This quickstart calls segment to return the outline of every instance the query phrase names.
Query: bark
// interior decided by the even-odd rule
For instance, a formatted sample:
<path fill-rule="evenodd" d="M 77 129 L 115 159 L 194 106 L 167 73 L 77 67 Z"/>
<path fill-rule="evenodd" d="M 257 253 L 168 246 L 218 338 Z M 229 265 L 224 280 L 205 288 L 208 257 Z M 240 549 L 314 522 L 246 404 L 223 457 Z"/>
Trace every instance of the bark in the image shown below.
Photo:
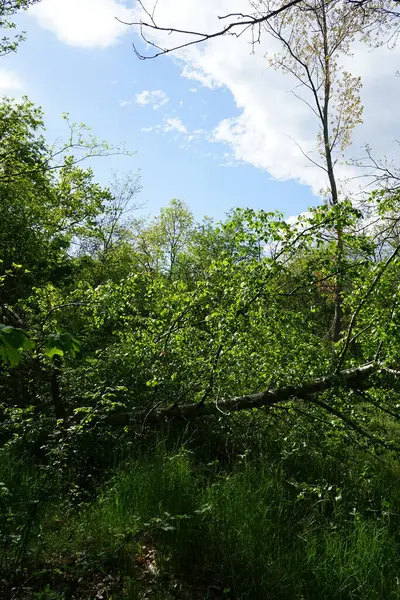
<path fill-rule="evenodd" d="M 392 377 L 400 377 L 400 371 L 384 368 L 378 363 L 369 363 L 360 367 L 341 371 L 337 374 L 332 374 L 298 386 L 286 386 L 263 392 L 231 398 L 216 402 L 204 404 L 198 403 L 187 404 L 179 406 L 175 404 L 171 407 L 145 412 L 129 413 L 125 412 L 110 414 L 107 421 L 111 425 L 121 426 L 131 423 L 155 423 L 167 420 L 190 420 L 194 418 L 207 416 L 221 413 L 228 414 L 243 410 L 250 410 L 255 408 L 270 407 L 282 402 L 292 399 L 306 399 L 314 395 L 334 387 L 339 386 L 350 389 L 356 389 L 365 388 L 371 375 L 379 370 Z"/>
<path fill-rule="evenodd" d="M 322 28 L 324 51 L 324 98 L 322 118 L 324 149 L 329 184 L 331 195 L 331 204 L 334 206 L 338 204 L 339 200 L 337 185 L 332 156 L 332 146 L 330 138 L 329 123 L 329 106 L 331 94 L 331 73 L 328 37 L 328 30 L 325 5 L 322 5 Z M 332 340 L 335 342 L 339 341 L 342 328 L 342 295 L 343 291 L 342 272 L 342 261 L 344 254 L 342 230 L 339 226 L 335 228 L 337 241 L 336 263 L 337 274 L 335 287 L 334 314 L 332 329 Z"/>

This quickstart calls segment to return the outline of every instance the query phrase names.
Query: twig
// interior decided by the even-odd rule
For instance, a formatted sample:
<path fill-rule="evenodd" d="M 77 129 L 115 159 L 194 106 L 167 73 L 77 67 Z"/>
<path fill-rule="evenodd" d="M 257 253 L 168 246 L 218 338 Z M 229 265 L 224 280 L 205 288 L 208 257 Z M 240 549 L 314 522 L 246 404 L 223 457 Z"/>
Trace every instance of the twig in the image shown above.
<path fill-rule="evenodd" d="M 340 371 L 351 341 L 351 335 L 357 320 L 358 316 L 363 308 L 388 267 L 400 252 L 400 243 L 395 249 L 393 253 L 391 254 L 377 274 L 374 279 L 367 291 L 358 305 L 352 316 L 348 331 L 344 348 L 340 356 L 337 367 L 337 372 Z"/>
<path fill-rule="evenodd" d="M 153 59 L 173 52 L 229 34 L 239 38 L 245 29 L 264 23 L 283 12 L 299 4 L 303 0 L 293 0 L 261 17 L 243 15 L 245 19 L 232 22 L 222 29 L 212 33 L 206 33 L 169 27 L 162 27 L 157 25 L 154 21 L 154 14 L 149 16 L 149 11 L 142 6 L 150 21 L 146 22 L 142 20 L 129 22 L 116 18 L 121 23 L 128 26 L 138 26 L 143 40 L 158 51 L 150 56 L 142 55 L 138 50 L 135 44 L 132 44 L 136 56 L 141 60 Z M 162 48 L 147 38 L 143 33 L 143 29 L 164 32 L 170 35 L 174 33 L 194 37 L 197 38 L 170 48 Z M 238 28 L 242 28 L 242 32 L 237 33 L 232 30 Z M 217 17 L 221 20 L 225 17 Z M 231 16 L 241 16 L 233 14 Z"/>

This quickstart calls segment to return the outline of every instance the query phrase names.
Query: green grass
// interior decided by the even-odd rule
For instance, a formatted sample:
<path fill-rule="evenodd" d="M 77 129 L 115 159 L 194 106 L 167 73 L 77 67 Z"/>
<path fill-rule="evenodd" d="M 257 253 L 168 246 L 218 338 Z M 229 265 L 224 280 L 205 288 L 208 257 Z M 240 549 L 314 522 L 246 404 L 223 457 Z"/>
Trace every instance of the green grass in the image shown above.
<path fill-rule="evenodd" d="M 75 580 L 94 578 L 93 573 L 117 573 L 120 580 L 119 595 L 109 596 L 109 600 L 119 598 L 133 599 L 143 597 L 142 588 L 150 584 L 143 579 L 137 566 L 137 557 L 149 548 L 156 553 L 159 576 L 152 581 L 150 599 L 170 598 L 171 576 L 179 582 L 180 598 L 189 598 L 188 589 L 196 590 L 196 597 L 214 597 L 238 599 L 316 600 L 325 599 L 356 600 L 400 599 L 400 562 L 398 524 L 397 519 L 369 509 L 372 505 L 365 502 L 366 484 L 358 490 L 355 485 L 360 475 L 353 467 L 344 469 L 343 484 L 346 488 L 353 482 L 354 500 L 363 499 L 364 507 L 358 506 L 349 493 L 343 495 L 333 486 L 299 484 L 294 481 L 293 472 L 300 471 L 300 465 L 271 463 L 265 458 L 255 461 L 244 458 L 230 469 L 198 462 L 188 450 L 170 453 L 160 444 L 155 452 L 137 456 L 118 469 L 114 477 L 104 485 L 94 502 L 78 505 L 53 493 L 41 506 L 32 529 L 25 558 L 26 563 L 47 568 L 48 573 L 40 581 L 40 589 L 62 592 L 68 598 L 68 586 L 60 588 L 58 571 L 73 573 Z M 8 464 L 8 486 L 24 490 L 28 498 L 33 499 L 43 482 L 33 467 L 23 469 L 20 463 Z M 388 505 L 397 503 L 398 491 L 395 486 L 387 491 L 384 502 Z M 18 509 L 20 516 L 15 525 L 20 526 L 27 514 L 20 499 Z M 382 493 L 390 480 L 387 473 L 382 475 Z M 373 495 L 379 492 L 374 478 Z M 3 463 L 0 473 L 3 477 L 7 474 Z"/>
<path fill-rule="evenodd" d="M 179 574 L 192 585 L 201 585 L 205 589 L 212 584 L 233 598 L 319 599 L 323 598 L 348 599 L 400 598 L 400 590 L 397 581 L 400 565 L 398 547 L 388 522 L 367 518 L 338 505 L 331 510 L 328 520 L 322 501 L 298 500 L 298 491 L 285 481 L 283 473 L 275 467 L 267 468 L 260 462 L 244 465 L 225 475 L 207 477 L 193 465 L 188 454 L 184 453 L 165 457 L 160 453 L 156 458 L 132 462 L 112 481 L 96 503 L 58 532 L 48 533 L 46 539 L 48 558 L 50 554 L 95 548 L 108 552 L 117 547 L 129 532 L 150 531 L 151 542 L 157 548 L 158 558 L 162 571 Z"/>

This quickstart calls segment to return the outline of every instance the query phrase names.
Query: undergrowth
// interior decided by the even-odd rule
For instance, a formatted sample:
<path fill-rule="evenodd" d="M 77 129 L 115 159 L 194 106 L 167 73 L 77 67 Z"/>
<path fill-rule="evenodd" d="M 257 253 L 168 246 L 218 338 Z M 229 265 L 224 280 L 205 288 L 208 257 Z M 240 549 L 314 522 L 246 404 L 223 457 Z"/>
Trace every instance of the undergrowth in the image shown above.
<path fill-rule="evenodd" d="M 3 597 L 18 600 L 22 598 L 42 599 L 103 598 L 114 599 L 155 598 L 310 599 L 400 599 L 400 538 L 398 534 L 400 499 L 395 477 L 400 466 L 389 453 L 384 464 L 379 457 L 374 468 L 366 461 L 364 449 L 353 450 L 352 458 L 333 468 L 336 459 L 329 460 L 316 452 L 307 454 L 307 448 L 273 460 L 265 453 L 261 459 L 249 452 L 236 456 L 235 461 L 208 460 L 186 445 L 174 451 L 159 441 L 155 447 L 123 462 L 98 488 L 96 497 L 90 501 L 64 492 L 66 484 L 44 475 L 41 467 L 3 451 L 0 462 L 2 527 L 1 558 Z"/>

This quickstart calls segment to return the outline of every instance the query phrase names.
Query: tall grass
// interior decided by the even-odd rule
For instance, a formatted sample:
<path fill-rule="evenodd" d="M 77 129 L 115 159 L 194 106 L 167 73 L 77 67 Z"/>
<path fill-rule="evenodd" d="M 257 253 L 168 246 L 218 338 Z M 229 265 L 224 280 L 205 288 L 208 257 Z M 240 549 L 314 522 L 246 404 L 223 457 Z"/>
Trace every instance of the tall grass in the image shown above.
<path fill-rule="evenodd" d="M 207 598 L 207 588 L 219 589 L 222 597 L 240 599 L 352 599 L 367 600 L 400 598 L 399 572 L 400 566 L 399 545 L 396 530 L 388 520 L 350 509 L 350 504 L 337 500 L 315 496 L 306 497 L 290 482 L 281 467 L 266 464 L 267 461 L 245 462 L 228 473 L 215 474 L 215 468 L 197 467 L 187 451 L 169 455 L 160 450 L 155 456 L 138 458 L 130 462 L 111 481 L 95 503 L 78 516 L 71 518 L 57 530 L 50 527 L 43 539 L 41 553 L 49 558 L 52 553 L 77 552 L 90 548 L 107 551 L 117 548 L 129 532 L 152 531 L 146 541 L 156 547 L 160 572 L 177 574 L 192 585 L 201 586 Z M 141 550 L 128 546 L 127 554 L 120 553 L 117 559 L 130 569 L 125 555 Z"/>
<path fill-rule="evenodd" d="M 327 600 L 400 600 L 400 537 L 399 532 L 400 494 L 397 482 L 400 466 L 395 456 L 387 453 L 387 468 L 378 461 L 378 469 L 363 451 L 344 446 L 343 461 L 310 450 L 315 440 L 296 445 L 295 451 L 275 457 L 259 446 L 251 459 L 251 452 L 228 462 L 209 461 L 208 451 L 179 449 L 169 440 L 160 442 L 150 451 L 141 451 L 111 471 L 113 476 L 98 486 L 96 498 L 86 502 L 64 494 L 65 489 L 74 490 L 74 470 L 68 471 L 68 482 L 60 482 L 29 461 L 5 451 L 0 453 L 1 569 L 8 574 L 20 563 L 58 573 L 70 564 L 76 580 L 87 577 L 95 571 L 117 571 L 129 581 L 117 597 L 128 600 L 142 597 L 136 561 L 144 546 L 156 552 L 159 585 L 153 599 L 169 598 L 163 576 L 174 575 L 204 598 L 218 597 L 236 599 Z M 56 580 L 47 574 L 40 585 L 58 589 Z"/>

